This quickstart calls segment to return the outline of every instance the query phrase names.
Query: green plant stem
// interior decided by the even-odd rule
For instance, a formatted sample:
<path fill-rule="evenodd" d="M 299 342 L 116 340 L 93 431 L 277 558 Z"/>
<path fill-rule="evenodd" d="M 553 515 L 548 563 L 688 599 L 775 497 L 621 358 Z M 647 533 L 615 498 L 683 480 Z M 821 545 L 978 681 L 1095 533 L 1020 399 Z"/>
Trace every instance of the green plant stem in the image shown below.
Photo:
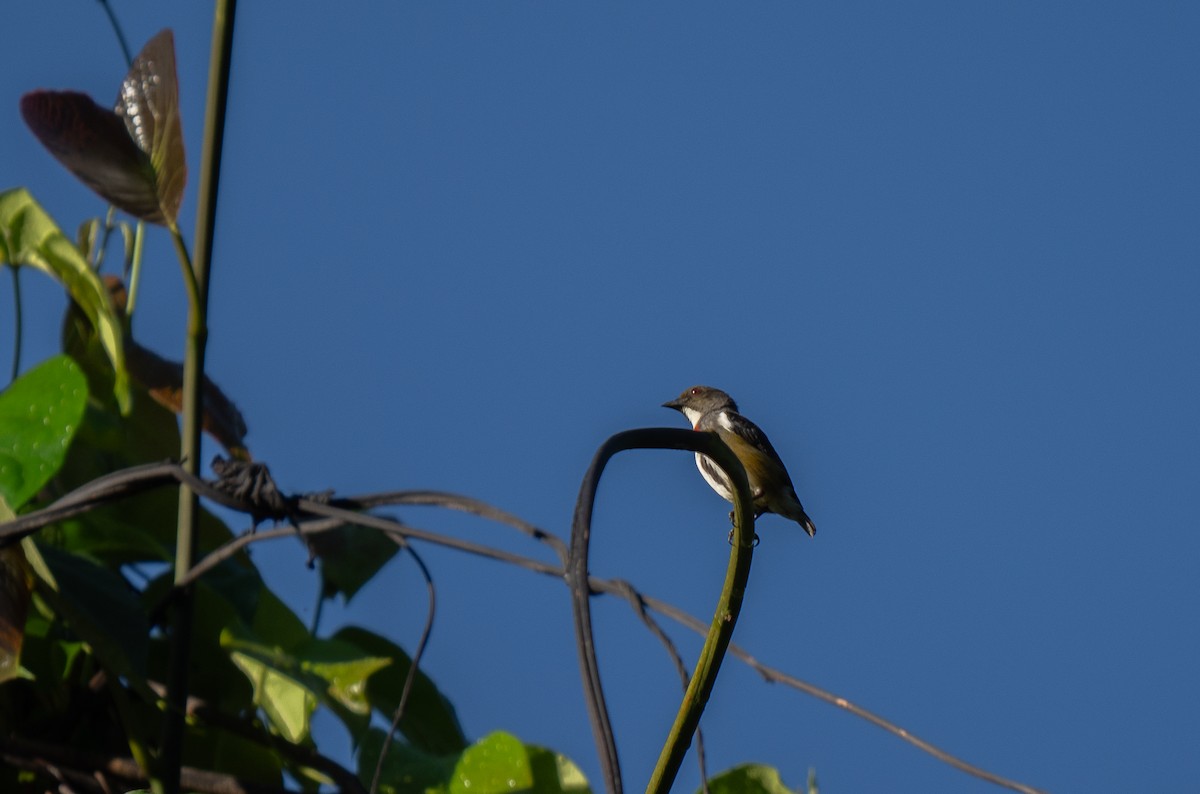
<path fill-rule="evenodd" d="M 20 364 L 23 328 L 22 305 L 19 274 L 18 269 L 14 264 L 7 267 L 12 275 L 14 310 L 14 335 L 12 365 L 10 383 L 16 380 L 20 373 Z"/>
<path fill-rule="evenodd" d="M 194 260 L 190 260 L 176 223 L 172 222 L 170 229 L 181 261 L 189 297 L 188 337 L 184 363 L 181 454 L 183 469 L 194 476 L 198 471 L 203 407 L 201 392 L 207 336 L 206 314 L 229 80 L 236 0 L 217 0 L 215 7 L 200 174 Z M 161 753 L 163 793 L 176 794 L 179 790 L 186 701 L 187 697 L 193 606 L 191 590 L 185 587 L 180 591 L 174 616 L 167 687 L 167 701 Z M 183 484 L 180 489 L 175 574 L 176 583 L 187 578 L 196 554 L 196 529 L 199 506 L 195 491 Z"/>
<path fill-rule="evenodd" d="M 726 472 L 735 487 L 733 538 L 726 575 L 718 603 L 703 647 L 675 720 L 646 789 L 648 793 L 669 792 L 690 746 L 711 693 L 722 662 L 730 643 L 739 614 L 749 576 L 755 539 L 753 515 L 749 508 L 752 503 L 745 471 L 736 457 L 717 436 L 713 435 L 713 453 L 706 453 Z"/>
<path fill-rule="evenodd" d="M 733 452 L 716 434 L 663 428 L 648 428 L 619 432 L 605 441 L 597 451 L 581 485 L 574 514 L 566 579 L 571 590 L 578 650 L 585 697 L 608 793 L 619 794 L 623 789 L 617 752 L 600 678 L 590 614 L 590 597 L 594 593 L 588 567 L 592 512 L 600 476 L 609 459 L 618 452 L 633 449 L 678 449 L 701 453 L 715 462 L 729 477 L 734 487 L 735 528 L 731 558 L 718 608 L 698 664 L 647 791 L 668 791 L 686 754 L 711 691 L 740 610 L 752 558 L 753 520 L 748 482 L 744 467 Z"/>
<path fill-rule="evenodd" d="M 135 227 L 132 250 L 127 251 L 124 270 L 127 275 L 127 290 L 126 313 L 128 317 L 132 318 L 136 306 L 139 293 L 141 268 L 143 257 L 144 233 L 145 222 L 139 220 Z"/>

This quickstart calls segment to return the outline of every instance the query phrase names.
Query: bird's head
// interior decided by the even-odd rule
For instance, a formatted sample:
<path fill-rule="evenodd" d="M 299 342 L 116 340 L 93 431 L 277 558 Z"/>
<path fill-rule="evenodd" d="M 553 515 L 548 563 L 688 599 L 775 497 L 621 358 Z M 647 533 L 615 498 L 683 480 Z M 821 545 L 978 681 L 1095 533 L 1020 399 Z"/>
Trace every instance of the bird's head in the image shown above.
<path fill-rule="evenodd" d="M 663 407 L 671 408 L 679 411 L 685 415 L 691 424 L 695 426 L 702 415 L 711 411 L 727 409 L 736 412 L 737 408 L 736 404 L 728 394 L 718 389 L 712 387 L 697 385 L 685 390 L 679 397 L 663 404 Z"/>

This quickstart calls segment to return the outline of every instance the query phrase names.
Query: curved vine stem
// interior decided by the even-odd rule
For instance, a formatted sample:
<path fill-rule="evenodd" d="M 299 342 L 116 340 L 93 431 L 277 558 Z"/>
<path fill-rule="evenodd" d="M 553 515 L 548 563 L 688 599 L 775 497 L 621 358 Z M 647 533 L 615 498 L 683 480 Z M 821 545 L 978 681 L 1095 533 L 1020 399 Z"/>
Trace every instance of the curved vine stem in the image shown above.
<path fill-rule="evenodd" d="M 185 587 L 250 544 L 295 536 L 298 530 L 304 536 L 331 531 L 347 523 L 376 529 L 394 537 L 427 543 L 519 567 L 560 581 L 566 579 L 569 571 L 563 566 L 422 529 L 357 510 L 411 502 L 408 494 L 422 493 L 422 503 L 434 504 L 431 493 L 404 491 L 337 498 L 333 502 L 296 498 L 295 505 L 304 517 L 297 526 L 285 526 L 242 534 L 208 553 L 178 587 Z M 205 498 L 239 512 L 252 513 L 256 506 L 242 501 L 189 474 L 172 462 L 140 465 L 104 475 L 59 498 L 52 505 L 22 515 L 0 525 L 0 548 L 55 523 L 154 488 L 186 482 Z M 847 699 L 761 662 L 746 650 L 731 642 L 728 651 L 768 681 L 795 689 L 863 719 L 941 761 L 969 775 L 1022 794 L 1047 794 L 1043 790 L 996 774 L 969 763 L 916 736 L 912 732 Z M 637 591 L 626 581 L 589 576 L 588 587 L 592 594 L 606 593 L 625 599 L 639 613 L 646 607 L 693 632 L 704 635 L 705 624 L 672 604 Z M 508 514 L 476 500 L 448 494 L 444 506 L 454 510 L 469 502 L 480 507 L 479 513 L 505 523 L 515 518 Z M 533 526 L 516 518 L 519 529 L 526 531 Z"/>
<path fill-rule="evenodd" d="M 589 713 L 608 792 L 619 794 L 622 790 L 618 756 L 601 684 L 591 622 L 588 565 L 592 513 L 599 479 L 608 460 L 618 452 L 631 449 L 678 449 L 701 453 L 711 458 L 729 476 L 734 486 L 735 521 L 731 554 L 721 595 L 701 655 L 646 791 L 668 792 L 676 777 L 710 695 L 739 614 L 751 563 L 754 532 L 750 493 L 745 471 L 735 455 L 715 434 L 664 428 L 650 428 L 621 432 L 607 439 L 596 453 L 580 488 L 573 523 L 566 580 L 571 590 L 579 657 Z"/>

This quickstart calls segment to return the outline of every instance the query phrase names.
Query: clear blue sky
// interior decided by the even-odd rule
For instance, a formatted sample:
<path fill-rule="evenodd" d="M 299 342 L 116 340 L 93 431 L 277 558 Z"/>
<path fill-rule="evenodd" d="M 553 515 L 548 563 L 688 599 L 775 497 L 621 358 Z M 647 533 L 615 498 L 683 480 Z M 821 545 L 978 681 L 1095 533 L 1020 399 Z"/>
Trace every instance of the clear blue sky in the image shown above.
<path fill-rule="evenodd" d="M 1196 501 L 1200 472 L 1200 6 L 1184 2 L 611 4 L 294 2 L 243 4 L 238 17 L 213 283 L 209 370 L 246 414 L 250 446 L 288 489 L 357 492 L 403 488 L 454 489 L 492 502 L 565 536 L 580 479 L 597 444 L 621 428 L 683 423 L 658 405 L 697 381 L 727 389 L 771 436 L 819 530 L 814 541 L 780 518 L 766 517 L 737 640 L 765 661 L 871 708 L 970 761 L 1053 792 L 1193 789 L 1200 778 L 1200 547 Z M 441 609 L 426 663 L 473 736 L 502 728 L 567 753 L 599 782 L 582 698 L 565 588 L 518 570 L 431 550 Z M 751 760 L 776 764 L 793 787 L 815 766 L 824 791 L 993 791 L 862 722 L 728 663 L 704 722 L 712 770 Z M 656 452 L 618 458 L 601 488 L 592 572 L 623 578 L 708 620 L 724 569 L 728 508 L 704 485 L 687 454 Z M 0 94 L 0 187 L 26 185 L 67 230 L 105 206 L 47 156 L 20 122 L 17 99 L 32 87 L 83 89 L 108 104 L 125 68 L 98 4 L 81 0 L 6 7 Z M 674 670 L 626 606 L 596 602 L 601 663 L 630 789 L 645 781 L 679 697 Z M 209 3 L 114 2 L 135 49 L 163 26 L 175 28 L 189 157 L 196 172 L 211 21 Z M 177 265 L 164 234 L 153 236 L 135 335 L 164 354 L 181 354 L 185 311 Z M 367 623 L 412 646 L 425 598 L 412 569 L 400 562 L 335 620 Z M 63 302 L 56 285 L 27 276 L 27 365 L 54 351 Z M 260 546 L 255 557 L 306 616 L 316 584 L 297 548 Z M 405 520 L 534 553 L 502 529 L 414 509 Z M 0 284 L 0 352 L 11 349 L 11 291 Z M 698 776 L 689 758 L 679 790 L 693 791 Z M 194 178 L 181 217 L 195 218 Z M 699 644 L 678 633 L 690 659 Z"/>

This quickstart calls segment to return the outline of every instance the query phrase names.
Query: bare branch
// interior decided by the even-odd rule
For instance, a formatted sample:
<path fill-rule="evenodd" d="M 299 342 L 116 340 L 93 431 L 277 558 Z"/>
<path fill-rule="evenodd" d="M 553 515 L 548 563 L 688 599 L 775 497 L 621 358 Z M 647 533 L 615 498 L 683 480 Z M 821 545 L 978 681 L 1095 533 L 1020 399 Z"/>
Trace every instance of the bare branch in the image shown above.
<path fill-rule="evenodd" d="M 355 503 L 358 509 L 368 509 L 386 505 L 414 505 L 435 506 L 469 513 L 512 526 L 530 537 L 552 547 L 562 564 L 566 565 L 568 554 L 566 545 L 560 538 L 537 527 L 512 514 L 481 501 L 467 496 L 445 492 L 424 490 L 388 492 L 349 500 Z M 350 507 L 344 500 L 340 500 L 341 506 Z"/>
<path fill-rule="evenodd" d="M 557 579 L 566 579 L 567 568 L 488 546 L 465 541 L 335 506 L 345 504 L 391 504 L 388 498 L 397 494 L 380 494 L 333 500 L 333 505 L 303 498 L 295 499 L 295 507 L 309 517 L 296 528 L 283 527 L 240 536 L 208 554 L 192 570 L 184 585 L 189 584 L 248 544 L 286 536 L 324 532 L 346 523 L 375 528 L 395 536 L 421 541 L 502 562 Z M 78 488 L 47 507 L 0 525 L 0 546 L 7 545 L 50 524 L 155 487 L 184 481 L 187 476 L 177 464 L 161 463 L 129 468 L 107 475 Z M 962 772 L 1021 794 L 1046 794 L 1042 790 L 1000 776 L 966 762 L 920 738 L 892 722 L 840 696 L 764 664 L 740 646 L 730 642 L 729 652 L 760 674 L 768 682 L 781 683 L 866 720 Z M 707 628 L 704 623 L 668 602 L 631 590 L 646 607 L 703 636 Z M 204 481 L 192 478 L 187 482 L 199 495 L 249 515 L 251 506 L 239 504 Z M 588 590 L 594 594 L 607 593 L 629 600 L 631 591 L 628 582 L 587 576 Z"/>

